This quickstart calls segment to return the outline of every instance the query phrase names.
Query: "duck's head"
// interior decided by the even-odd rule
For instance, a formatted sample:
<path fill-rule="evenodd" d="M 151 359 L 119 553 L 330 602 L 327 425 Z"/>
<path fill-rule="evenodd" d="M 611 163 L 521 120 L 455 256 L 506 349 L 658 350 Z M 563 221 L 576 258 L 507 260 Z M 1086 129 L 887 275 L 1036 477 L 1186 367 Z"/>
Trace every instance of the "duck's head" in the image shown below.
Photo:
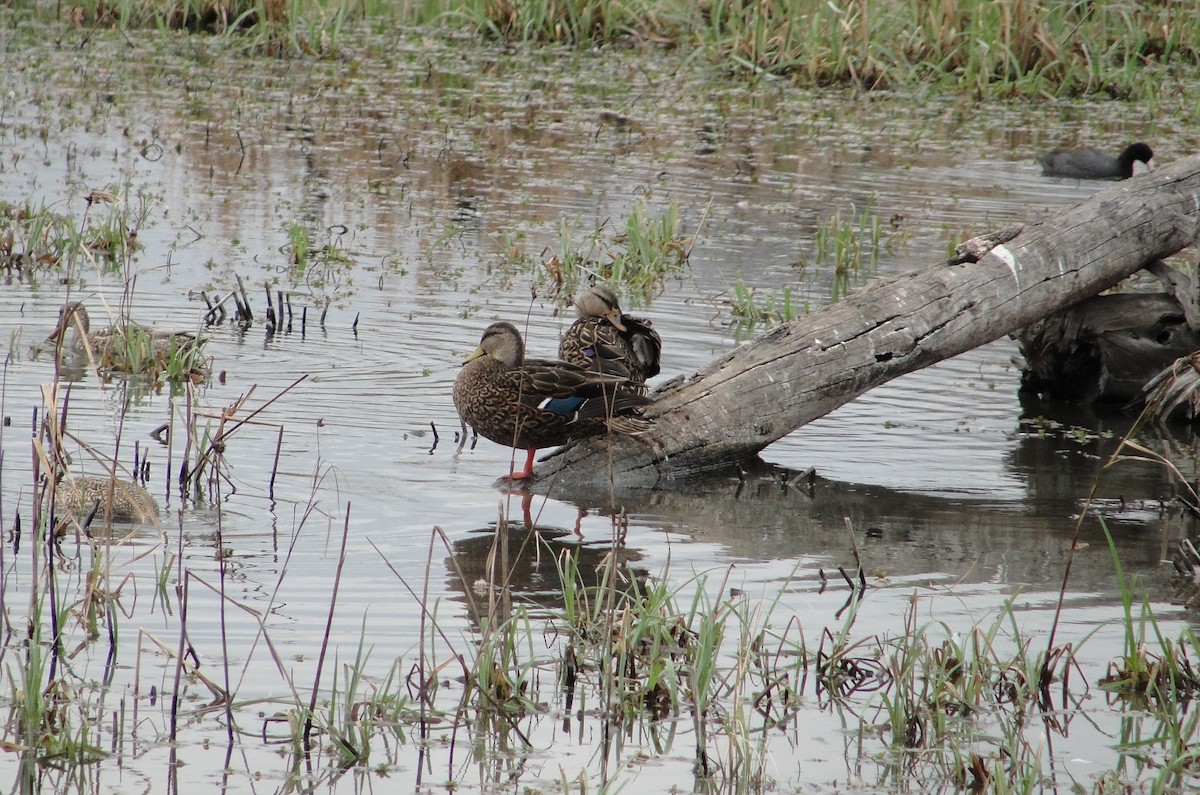
<path fill-rule="evenodd" d="M 66 333 L 72 328 L 76 329 L 79 336 L 86 336 L 90 329 L 89 318 L 86 310 L 80 302 L 72 302 L 64 305 L 59 311 L 58 322 L 55 328 L 46 339 L 50 341 L 57 341 L 65 338 Z"/>
<path fill-rule="evenodd" d="M 627 330 L 621 319 L 622 314 L 617 296 L 611 289 L 604 285 L 594 285 L 574 301 L 581 318 L 604 318 L 618 330 L 623 332 Z"/>
<path fill-rule="evenodd" d="M 510 369 L 516 369 L 523 363 L 525 350 L 522 338 L 517 328 L 512 323 L 500 321 L 492 324 L 486 328 L 481 338 L 479 346 L 466 359 L 464 363 L 472 361 L 483 356 L 487 356 L 500 362 Z"/>

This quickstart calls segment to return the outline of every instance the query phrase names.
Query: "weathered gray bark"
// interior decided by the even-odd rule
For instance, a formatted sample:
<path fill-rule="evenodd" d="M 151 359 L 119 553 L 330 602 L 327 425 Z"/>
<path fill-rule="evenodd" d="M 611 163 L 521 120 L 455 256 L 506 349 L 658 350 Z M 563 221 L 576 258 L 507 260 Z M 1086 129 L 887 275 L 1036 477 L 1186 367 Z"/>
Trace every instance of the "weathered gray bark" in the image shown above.
<path fill-rule="evenodd" d="M 1017 338 L 1024 361 L 1022 388 L 1052 400 L 1086 404 L 1142 405 L 1148 383 L 1178 359 L 1200 350 L 1200 327 L 1193 329 L 1186 323 L 1186 313 L 1177 297 L 1161 292 L 1138 293 L 1125 291 L 1091 297 L 1022 329 Z"/>
<path fill-rule="evenodd" d="M 717 360 L 693 376 L 667 385 L 646 413 L 655 419 L 655 430 L 640 437 L 597 438 L 563 449 L 537 468 L 538 483 L 559 487 L 607 481 L 610 475 L 624 485 L 650 485 L 681 476 L 722 467 L 752 455 L 801 426 L 828 413 L 875 386 L 1006 335 L 1114 285 L 1156 259 L 1171 255 L 1195 242 L 1200 224 L 1200 155 L 1104 188 L 1085 202 L 1025 227 L 1015 238 L 991 250 L 977 262 L 936 265 L 876 282 L 838 304 L 777 328 Z"/>

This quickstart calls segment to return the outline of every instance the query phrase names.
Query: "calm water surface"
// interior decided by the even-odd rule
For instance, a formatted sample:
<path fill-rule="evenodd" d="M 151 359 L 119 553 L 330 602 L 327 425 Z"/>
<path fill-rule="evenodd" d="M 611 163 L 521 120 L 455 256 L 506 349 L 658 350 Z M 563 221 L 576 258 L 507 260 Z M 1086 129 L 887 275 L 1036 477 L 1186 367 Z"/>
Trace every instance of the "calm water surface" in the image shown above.
<path fill-rule="evenodd" d="M 117 557 L 119 577 L 129 576 L 109 709 L 137 722 L 136 737 L 78 787 L 96 791 L 159 791 L 170 778 L 166 706 L 147 692 L 171 692 L 175 666 L 154 644 L 178 645 L 177 618 L 155 597 L 155 576 L 190 574 L 189 639 L 208 674 L 223 680 L 227 660 L 243 738 L 233 749 L 202 685 L 188 685 L 176 775 L 180 791 L 276 792 L 288 788 L 286 755 L 259 734 L 290 691 L 260 634 L 256 610 L 295 687 L 306 695 L 314 677 L 344 527 L 349 530 L 324 685 L 365 647 L 374 677 L 417 658 L 420 615 L 406 587 L 428 590 L 447 633 L 468 645 L 473 626 L 457 571 L 481 571 L 498 516 L 521 506 L 493 486 L 512 453 L 486 441 L 458 451 L 450 388 L 460 362 L 493 318 L 527 324 L 530 350 L 549 353 L 571 317 L 549 285 L 503 255 L 511 245 L 540 262 L 557 252 L 564 223 L 578 245 L 603 224 L 605 240 L 637 204 L 654 216 L 675 205 L 684 234 L 696 236 L 688 268 L 635 311 L 653 318 L 665 341 L 662 379 L 691 372 L 752 334 L 734 327 L 728 303 L 739 279 L 763 296 L 791 287 L 797 304 L 815 311 L 830 301 L 837 279 L 817 258 L 813 235 L 834 214 L 880 218 L 882 252 L 849 285 L 938 262 L 954 241 L 1071 205 L 1103 186 L 1040 177 L 1033 156 L 1062 142 L 1151 139 L 1162 162 L 1191 148 L 1166 110 L 1154 118 L 1135 108 L 1052 104 L 985 107 L 949 98 L 805 93 L 781 83 L 747 85 L 687 70 L 654 54 L 554 52 L 534 55 L 397 37 L 355 45 L 335 61 L 241 59 L 198 37 L 117 36 L 56 30 L 40 35 L 6 26 L 0 37 L 0 198 L 50 207 L 82 223 L 91 189 L 108 189 L 145 208 L 139 251 L 125 271 L 80 259 L 64 270 L 8 275 L 0 295 L 0 348 L 6 353 L 1 504 L 5 528 L 30 519 L 32 419 L 56 370 L 51 355 L 34 353 L 67 296 L 86 299 L 97 317 L 126 298 L 139 322 L 194 329 L 203 310 L 198 291 L 225 294 L 242 275 L 259 318 L 249 329 L 211 328 L 215 378 L 194 392 L 193 407 L 214 428 L 222 411 L 246 397 L 239 418 L 277 399 L 228 439 L 226 479 L 202 500 L 181 502 L 166 473 L 182 456 L 147 435 L 187 409 L 185 398 L 87 376 L 70 383 L 69 428 L 88 444 L 131 464 L 135 443 L 151 460 L 151 488 L 163 504 L 162 532 L 143 527 Z M 914 595 L 918 616 L 960 633 L 992 622 L 1001 603 L 1015 593 L 1024 633 L 1040 640 L 1048 630 L 1077 513 L 1128 417 L 1061 417 L 1092 432 L 1083 439 L 1024 421 L 1050 409 L 1020 406 L 1014 342 L 1002 340 L 879 388 L 763 451 L 763 465 L 663 491 L 539 496 L 531 504 L 543 537 L 598 560 L 610 544 L 613 513 L 624 508 L 634 569 L 683 584 L 705 572 L 707 588 L 735 585 L 754 598 L 782 595 L 777 622 L 796 619 L 810 639 L 842 624 L 843 584 L 821 592 L 819 570 L 853 565 L 853 534 L 871 585 L 852 632 L 862 637 L 898 630 Z M 1170 545 L 1189 532 L 1161 467 L 1131 463 L 1101 480 L 1098 493 L 1125 570 L 1139 576 L 1168 635 L 1191 617 L 1168 603 Z M 768 773 L 784 789 L 882 785 L 883 770 L 839 716 L 812 704 L 798 725 L 772 738 Z M 538 752 L 494 768 L 436 755 L 419 779 L 430 791 L 455 778 L 465 790 L 543 787 L 597 773 L 598 728 L 585 722 L 562 735 L 550 720 L 531 729 Z M 1059 642 L 1087 642 L 1080 660 L 1093 684 L 1121 651 L 1119 591 L 1103 530 L 1095 519 L 1085 522 Z M 1119 726 L 1098 706 L 1048 749 L 1058 775 L 1088 783 L 1112 764 Z M 690 781 L 692 737 L 680 736 L 669 750 L 625 765 L 616 780 L 647 792 Z M 386 750 L 370 760 L 392 766 L 386 781 L 348 774 L 327 789 L 415 787 L 422 768 L 412 749 Z M 6 622 L 23 627 L 30 551 L 5 547 Z M 349 262 L 299 273 L 288 265 L 289 227 L 306 229 L 314 246 L 333 245 Z M 554 579 L 544 560 L 521 567 L 512 588 L 529 601 L 553 602 Z M 289 329 L 265 331 L 263 285 L 288 292 L 295 313 Z M 1191 438 L 1146 436 L 1191 475 Z M 84 680 L 105 678 L 103 653 L 72 661 Z M 779 483 L 812 466 L 819 476 L 810 494 Z M 278 476 L 268 489 L 282 427 Z M 0 761 L 16 777 L 15 754 Z M 78 471 L 97 471 L 79 454 Z"/>

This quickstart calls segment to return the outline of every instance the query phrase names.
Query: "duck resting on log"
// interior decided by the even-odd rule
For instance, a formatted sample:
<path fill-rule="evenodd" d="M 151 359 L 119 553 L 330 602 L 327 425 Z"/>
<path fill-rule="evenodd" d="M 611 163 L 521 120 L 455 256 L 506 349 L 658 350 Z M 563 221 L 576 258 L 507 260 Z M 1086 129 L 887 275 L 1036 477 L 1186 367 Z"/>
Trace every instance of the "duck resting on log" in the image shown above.
<path fill-rule="evenodd" d="M 721 469 L 753 456 L 773 442 L 880 384 L 1022 329 L 1112 287 L 1139 270 L 1194 243 L 1200 226 L 1200 156 L 1191 156 L 1108 186 L 1079 204 L 1028 223 L 994 245 L 981 246 L 976 253 L 879 280 L 835 304 L 775 328 L 719 358 L 692 375 L 677 377 L 658 388 L 641 414 L 654 425 L 640 435 L 584 438 L 555 452 L 541 464 L 534 484 L 553 484 L 556 491 L 577 484 L 597 485 L 614 478 L 624 487 L 654 487 L 691 474 Z"/>

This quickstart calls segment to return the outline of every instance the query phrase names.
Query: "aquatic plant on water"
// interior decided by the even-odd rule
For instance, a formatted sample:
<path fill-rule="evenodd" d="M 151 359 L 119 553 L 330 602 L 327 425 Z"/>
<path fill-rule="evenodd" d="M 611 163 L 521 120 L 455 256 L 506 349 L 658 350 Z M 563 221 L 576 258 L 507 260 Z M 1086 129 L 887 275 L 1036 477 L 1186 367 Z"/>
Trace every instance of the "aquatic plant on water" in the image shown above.
<path fill-rule="evenodd" d="M 647 304 L 663 289 L 665 278 L 678 274 L 686 265 L 694 238 L 681 233 L 678 207 L 671 203 L 655 217 L 644 202 L 638 202 L 631 209 L 622 227 L 614 229 L 605 224 L 578 238 L 578 219 L 560 220 L 558 251 L 542 261 L 538 275 L 550 284 L 554 294 L 570 299 L 585 285 L 594 282 L 613 284 L 620 289 L 631 307 Z M 519 250 L 509 256 L 520 256 Z"/>

